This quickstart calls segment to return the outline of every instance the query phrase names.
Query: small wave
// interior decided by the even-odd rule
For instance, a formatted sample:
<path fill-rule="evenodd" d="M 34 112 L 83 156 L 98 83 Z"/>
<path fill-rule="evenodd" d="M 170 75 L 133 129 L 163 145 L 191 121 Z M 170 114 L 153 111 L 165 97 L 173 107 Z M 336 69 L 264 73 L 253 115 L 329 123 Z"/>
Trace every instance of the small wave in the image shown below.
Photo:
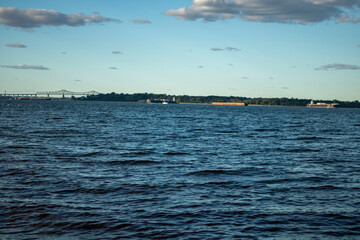
<path fill-rule="evenodd" d="M 303 127 L 306 125 L 300 124 L 293 124 L 295 125 L 291 125 L 287 126 L 290 128 L 294 128 Z"/>
<path fill-rule="evenodd" d="M 192 131 L 199 132 L 203 131 L 206 129 L 200 128 L 195 128 L 197 129 L 192 129 L 187 132 L 194 132 Z"/>
<path fill-rule="evenodd" d="M 149 155 L 154 153 L 153 151 L 149 150 L 145 150 L 145 151 L 129 152 L 122 153 L 121 155 Z"/>
<path fill-rule="evenodd" d="M 196 171 L 188 173 L 187 175 L 206 175 L 221 174 L 225 174 L 229 172 L 230 171 L 222 170 L 202 170 L 200 171 Z"/>
<path fill-rule="evenodd" d="M 217 182 L 209 182 L 205 184 L 214 185 L 231 185 L 235 183 L 231 181 L 228 182 L 221 181 Z"/>
<path fill-rule="evenodd" d="M 98 151 L 94 151 L 96 152 L 85 153 L 77 155 L 79 157 L 89 157 L 101 154 L 102 153 Z"/>
<path fill-rule="evenodd" d="M 271 132 L 276 131 L 280 131 L 280 129 L 273 129 L 259 128 L 260 129 L 256 129 L 253 131 L 261 132 L 270 131 Z"/>
<path fill-rule="evenodd" d="M 342 189 L 341 187 L 337 187 L 332 185 L 325 185 L 321 186 L 317 186 L 309 187 L 306 189 L 313 190 L 329 190 Z"/>
<path fill-rule="evenodd" d="M 123 165 L 121 164 L 128 165 L 138 165 L 155 164 L 159 164 L 160 162 L 161 161 L 145 160 L 122 160 L 118 161 L 112 161 L 108 162 L 108 164 L 115 165 Z"/>
<path fill-rule="evenodd" d="M 318 176 L 312 176 L 310 177 L 301 178 L 298 180 L 303 181 L 318 182 L 328 180 L 328 178 L 326 178 Z"/>
<path fill-rule="evenodd" d="M 52 118 L 48 118 L 45 120 L 61 120 L 66 118 L 60 117 L 54 117 Z"/>
<path fill-rule="evenodd" d="M 330 139 L 328 138 L 320 137 L 312 136 L 310 137 L 302 137 L 294 138 L 284 139 L 287 140 L 302 141 L 317 140 L 321 140 Z"/>
<path fill-rule="evenodd" d="M 115 192 L 122 189 L 121 187 L 117 188 L 104 187 L 92 188 L 79 187 L 77 188 L 71 188 L 58 190 L 53 193 L 60 194 L 76 193 L 81 194 L 106 194 L 111 192 Z"/>
<path fill-rule="evenodd" d="M 359 217 L 346 215 L 335 213 L 328 213 L 323 215 L 325 216 L 323 217 L 330 218 L 334 218 L 340 220 L 357 220 L 358 218 Z"/>
<path fill-rule="evenodd" d="M 55 227 L 64 229 L 69 230 L 90 230 L 107 229 L 108 227 L 107 223 L 103 222 L 95 221 L 89 221 L 85 222 L 56 222 L 48 224 L 52 227 Z"/>
<path fill-rule="evenodd" d="M 186 155 L 189 153 L 179 152 L 166 152 L 168 153 L 164 153 L 164 155 Z"/>
<path fill-rule="evenodd" d="M 220 131 L 220 133 L 239 133 L 239 130 L 223 130 L 225 131 Z"/>
<path fill-rule="evenodd" d="M 185 119 L 191 119 L 195 117 L 181 116 L 177 116 L 174 118 Z"/>
<path fill-rule="evenodd" d="M 123 229 L 130 228 L 134 225 L 133 224 L 127 223 L 122 223 L 118 224 L 110 228 L 110 230 L 118 230 Z"/>
<path fill-rule="evenodd" d="M 243 152 L 245 153 L 241 153 L 240 155 L 245 156 L 250 155 L 254 155 L 258 153 L 255 152 Z"/>
<path fill-rule="evenodd" d="M 69 134 L 76 134 L 76 135 L 80 134 L 84 134 L 85 133 L 77 129 L 54 129 L 52 130 L 48 130 L 42 131 L 36 130 L 29 133 L 32 134 L 43 134 L 52 135 Z"/>
<path fill-rule="evenodd" d="M 216 169 L 212 170 L 203 170 L 191 172 L 186 175 L 196 175 L 200 176 L 213 175 L 236 175 L 240 174 L 244 172 L 243 170 L 229 170 Z M 246 171 L 245 168 L 244 170 Z"/>
<path fill-rule="evenodd" d="M 337 133 L 342 132 L 342 129 L 324 129 L 322 130 L 321 131 L 321 132 L 328 133 Z"/>
<path fill-rule="evenodd" d="M 179 218 L 187 219 L 188 218 L 195 218 L 199 217 L 204 216 L 202 212 L 206 212 L 207 211 L 193 212 L 189 212 L 179 211 L 181 212 L 175 211 L 177 212 L 157 212 L 143 217 L 152 218 L 160 218 L 165 217 L 170 219 Z M 175 208 L 180 206 L 175 206 L 174 208 Z M 183 205 L 179 205 L 181 206 Z"/>
<path fill-rule="evenodd" d="M 10 145 L 12 146 L 8 146 L 5 148 L 12 149 L 34 149 L 34 146 L 30 146 L 22 145 L 24 146 L 16 145 Z"/>
<path fill-rule="evenodd" d="M 288 152 L 293 153 L 306 152 L 320 152 L 320 150 L 318 149 L 313 149 L 303 148 L 299 148 L 297 149 L 293 149 L 285 151 Z"/>
<path fill-rule="evenodd" d="M 281 178 L 283 179 L 271 179 L 263 180 L 259 181 L 259 183 L 272 184 L 276 184 L 289 182 L 293 180 L 294 179 L 285 178 Z"/>
<path fill-rule="evenodd" d="M 23 169 L 17 168 L 10 168 L 12 169 L 8 169 L 5 173 L 0 175 L 1 176 L 6 176 L 23 175 L 35 175 L 35 172 L 33 171 L 27 171 Z"/>

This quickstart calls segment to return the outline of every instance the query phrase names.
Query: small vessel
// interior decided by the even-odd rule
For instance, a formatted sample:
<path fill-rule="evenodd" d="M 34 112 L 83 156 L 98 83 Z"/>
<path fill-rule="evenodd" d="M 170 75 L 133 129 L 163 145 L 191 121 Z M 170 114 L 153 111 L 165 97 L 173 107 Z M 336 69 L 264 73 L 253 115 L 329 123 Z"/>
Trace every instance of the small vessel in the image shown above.
<path fill-rule="evenodd" d="M 175 104 L 178 103 L 174 100 L 176 99 L 171 100 L 165 99 L 152 99 L 154 100 L 147 99 L 147 101 L 145 102 L 150 103 L 165 104 Z"/>
<path fill-rule="evenodd" d="M 308 104 L 307 103 L 307 107 L 312 108 L 338 108 L 339 106 L 339 104 L 337 103 L 325 103 L 319 102 L 315 104 L 313 100 Z"/>

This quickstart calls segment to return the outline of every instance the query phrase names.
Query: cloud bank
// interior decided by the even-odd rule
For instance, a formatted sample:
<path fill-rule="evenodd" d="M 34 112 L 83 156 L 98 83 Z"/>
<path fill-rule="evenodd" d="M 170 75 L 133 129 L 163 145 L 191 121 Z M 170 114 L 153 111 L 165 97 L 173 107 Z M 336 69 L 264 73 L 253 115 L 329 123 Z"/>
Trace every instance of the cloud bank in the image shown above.
<path fill-rule="evenodd" d="M 61 13 L 54 10 L 40 9 L 27 9 L 21 10 L 15 7 L 0 7 L 0 24 L 12 27 L 16 27 L 25 29 L 29 29 L 44 26 L 46 25 L 51 26 L 59 26 L 63 25 L 72 26 L 82 26 L 89 23 L 118 22 L 121 22 L 115 19 L 104 17 L 98 14 L 87 15 L 75 13 L 67 14 Z"/>
<path fill-rule="evenodd" d="M 327 64 L 329 65 L 324 65 L 318 68 L 315 68 L 315 70 L 360 70 L 360 66 L 356 65 L 344 64 Z"/>
<path fill-rule="evenodd" d="M 28 46 L 22 45 L 24 44 L 14 43 L 10 43 L 6 45 L 7 47 L 20 48 L 25 48 Z"/>
<path fill-rule="evenodd" d="M 151 24 L 152 22 L 150 20 L 146 19 L 134 19 L 132 22 L 136 24 Z"/>
<path fill-rule="evenodd" d="M 29 65 L 23 64 L 19 64 L 17 65 L 1 65 L 1 67 L 6 68 L 16 69 L 21 70 L 50 70 L 50 69 L 41 65 Z"/>
<path fill-rule="evenodd" d="M 175 17 L 184 20 L 193 20 L 202 19 L 207 22 L 222 20 L 239 17 L 245 21 L 262 22 L 292 23 L 307 24 L 315 23 L 333 19 L 337 22 L 348 22 L 355 23 L 359 22 L 359 18 L 351 15 L 357 14 L 360 6 L 360 0 L 194 0 L 191 6 L 166 11 L 166 15 Z"/>

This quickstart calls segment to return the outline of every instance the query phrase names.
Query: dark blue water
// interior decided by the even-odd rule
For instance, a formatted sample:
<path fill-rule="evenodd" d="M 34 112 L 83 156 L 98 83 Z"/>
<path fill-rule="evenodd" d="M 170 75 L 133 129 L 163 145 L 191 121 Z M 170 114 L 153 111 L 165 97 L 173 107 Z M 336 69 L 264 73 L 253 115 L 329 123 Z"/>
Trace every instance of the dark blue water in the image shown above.
<path fill-rule="evenodd" d="M 58 101 L 0 101 L 0 239 L 118 239 L 122 238 L 147 239 L 360 239 L 360 109 L 317 109 L 282 107 L 243 107 L 200 105 L 154 105 L 133 103 Z"/>

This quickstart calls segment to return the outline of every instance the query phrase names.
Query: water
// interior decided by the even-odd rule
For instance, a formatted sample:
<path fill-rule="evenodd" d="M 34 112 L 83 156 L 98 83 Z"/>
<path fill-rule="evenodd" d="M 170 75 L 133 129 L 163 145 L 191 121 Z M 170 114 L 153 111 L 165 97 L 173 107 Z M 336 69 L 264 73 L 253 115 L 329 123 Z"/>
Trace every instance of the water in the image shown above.
<path fill-rule="evenodd" d="M 110 102 L 44 101 L 0 101 L 0 239 L 117 239 L 122 238 L 171 239 L 360 239 L 360 109 L 315 109 L 283 107 L 247 107 L 192 105 L 157 105 Z"/>

